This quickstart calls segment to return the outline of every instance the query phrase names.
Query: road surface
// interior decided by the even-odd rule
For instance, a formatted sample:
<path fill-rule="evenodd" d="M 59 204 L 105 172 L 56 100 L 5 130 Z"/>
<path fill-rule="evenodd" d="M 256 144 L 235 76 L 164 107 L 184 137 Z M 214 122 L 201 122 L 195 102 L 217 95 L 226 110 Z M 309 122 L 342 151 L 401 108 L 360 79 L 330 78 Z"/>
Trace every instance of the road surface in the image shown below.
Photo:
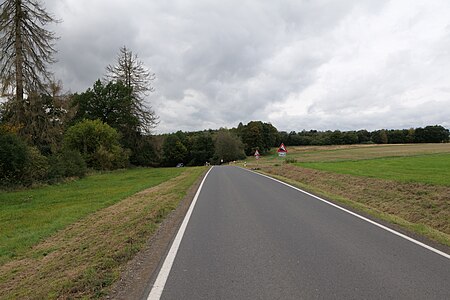
<path fill-rule="evenodd" d="M 273 180 L 240 168 L 223 166 L 213 168 L 205 180 L 185 231 L 171 269 L 162 291 L 161 299 L 450 299 L 450 259 L 423 247 L 315 198 Z"/>

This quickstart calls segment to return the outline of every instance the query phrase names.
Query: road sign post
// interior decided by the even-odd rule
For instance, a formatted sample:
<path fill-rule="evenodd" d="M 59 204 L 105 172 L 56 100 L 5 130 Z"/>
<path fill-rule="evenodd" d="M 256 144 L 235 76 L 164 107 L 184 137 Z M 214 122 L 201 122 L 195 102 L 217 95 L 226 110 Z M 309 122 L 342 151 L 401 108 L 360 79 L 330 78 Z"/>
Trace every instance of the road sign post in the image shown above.
<path fill-rule="evenodd" d="M 260 156 L 260 154 L 258 150 L 257 151 L 256 149 L 254 154 L 257 164 L 257 169 L 258 167 L 258 163 Z"/>
<path fill-rule="evenodd" d="M 286 157 L 287 152 L 288 152 L 284 144 L 285 143 L 281 143 L 281 144 L 277 151 L 280 158 L 281 157 Z"/>

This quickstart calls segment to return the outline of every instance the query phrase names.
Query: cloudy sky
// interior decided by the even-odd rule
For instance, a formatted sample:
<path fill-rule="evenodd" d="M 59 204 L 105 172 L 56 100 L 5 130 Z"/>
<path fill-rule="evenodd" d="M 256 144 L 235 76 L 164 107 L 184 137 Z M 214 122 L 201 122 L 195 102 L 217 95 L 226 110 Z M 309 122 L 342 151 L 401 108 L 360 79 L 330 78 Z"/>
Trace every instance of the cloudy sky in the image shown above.
<path fill-rule="evenodd" d="M 450 128 L 450 0 L 298 0 L 288 1 L 256 0 L 237 0 L 218 1 L 196 0 L 48 0 L 44 2 L 49 12 L 63 21 L 52 28 L 60 38 L 57 44 L 59 62 L 53 66 L 56 78 L 62 80 L 66 90 L 81 92 L 92 86 L 95 80 L 102 77 L 108 64 L 114 63 L 119 48 L 126 44 L 158 77 L 153 83 L 156 91 L 147 98 L 160 118 L 156 133 L 226 127 L 236 127 L 239 122 L 247 123 L 252 120 L 270 122 L 280 130 L 338 129 L 344 130 L 417 127 L 438 124 Z"/>

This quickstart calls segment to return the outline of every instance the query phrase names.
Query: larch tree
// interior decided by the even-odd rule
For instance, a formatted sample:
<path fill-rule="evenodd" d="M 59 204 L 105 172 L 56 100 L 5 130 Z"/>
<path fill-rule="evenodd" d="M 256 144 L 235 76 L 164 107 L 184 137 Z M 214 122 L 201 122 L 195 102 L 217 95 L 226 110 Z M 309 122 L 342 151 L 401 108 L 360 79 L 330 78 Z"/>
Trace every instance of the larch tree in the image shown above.
<path fill-rule="evenodd" d="M 53 56 L 56 51 L 54 47 L 54 43 L 57 38 L 53 32 L 45 29 L 45 26 L 51 23 L 58 22 L 54 17 L 49 14 L 38 0 L 4 0 L 0 5 L 0 48 L 2 52 L 0 59 L 0 74 L 2 95 L 10 95 L 15 93 L 15 99 L 21 107 L 24 100 L 24 94 L 39 93 L 45 90 L 46 82 L 51 80 L 51 74 L 47 68 L 48 64 L 55 62 Z"/>
<path fill-rule="evenodd" d="M 156 78 L 155 74 L 150 72 L 149 69 L 144 66 L 143 62 L 139 60 L 138 56 L 124 46 L 120 48 L 119 53 L 117 57 L 117 61 L 115 65 L 108 65 L 106 69 L 107 73 L 105 78 L 110 81 L 117 82 L 121 81 L 129 90 L 132 101 L 132 110 L 134 115 L 139 119 L 140 123 L 137 129 L 142 132 L 150 132 L 158 123 L 158 117 L 151 107 L 145 103 L 145 97 L 155 90 L 151 83 Z"/>

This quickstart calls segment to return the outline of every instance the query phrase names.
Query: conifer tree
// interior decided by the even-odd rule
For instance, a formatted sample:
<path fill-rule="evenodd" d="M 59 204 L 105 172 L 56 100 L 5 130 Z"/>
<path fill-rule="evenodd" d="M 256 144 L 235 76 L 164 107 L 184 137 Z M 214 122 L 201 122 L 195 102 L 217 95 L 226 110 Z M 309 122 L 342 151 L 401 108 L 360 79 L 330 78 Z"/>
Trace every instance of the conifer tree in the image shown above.
<path fill-rule="evenodd" d="M 139 119 L 140 123 L 139 130 L 143 132 L 148 132 L 158 124 L 158 118 L 155 112 L 145 102 L 145 97 L 155 90 L 151 83 L 156 78 L 155 74 L 150 72 L 138 58 L 138 56 L 124 46 L 120 48 L 116 65 L 108 65 L 106 69 L 107 70 L 106 79 L 115 82 L 121 81 L 130 90 L 130 95 L 133 101 L 133 114 Z"/>
<path fill-rule="evenodd" d="M 51 79 L 51 74 L 47 68 L 48 64 L 55 62 L 53 56 L 56 51 L 54 47 L 54 43 L 57 38 L 53 32 L 45 29 L 45 26 L 53 22 L 58 22 L 48 13 L 40 2 L 36 0 L 4 0 L 0 5 L 0 48 L 3 54 L 0 58 L 0 74 L 2 95 L 14 95 L 20 107 L 24 101 L 24 94 L 39 93 L 45 90 L 46 85 Z"/>

